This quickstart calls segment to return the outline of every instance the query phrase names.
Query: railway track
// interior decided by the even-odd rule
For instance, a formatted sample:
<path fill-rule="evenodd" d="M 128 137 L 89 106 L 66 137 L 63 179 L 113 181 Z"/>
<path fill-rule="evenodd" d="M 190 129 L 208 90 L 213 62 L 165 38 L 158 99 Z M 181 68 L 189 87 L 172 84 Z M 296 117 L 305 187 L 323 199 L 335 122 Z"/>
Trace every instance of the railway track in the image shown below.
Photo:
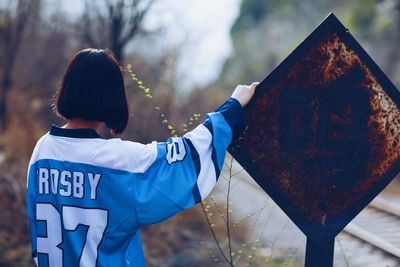
<path fill-rule="evenodd" d="M 343 233 L 349 235 L 352 239 L 356 239 L 370 247 L 369 249 L 370 253 L 383 254 L 383 257 L 390 257 L 393 263 L 389 266 L 400 266 L 400 207 L 392 202 L 381 197 L 377 197 L 350 223 L 346 227 L 343 231 Z"/>
<path fill-rule="evenodd" d="M 400 267 L 400 204 L 396 204 L 382 197 L 376 197 L 363 211 L 350 222 L 337 238 L 341 240 L 341 244 L 336 243 L 335 253 L 341 254 L 339 258 L 343 257 L 347 258 L 348 264 L 341 260 L 339 264 L 334 266 L 359 266 L 368 267 L 372 266 L 383 267 Z M 245 178 L 244 182 L 252 188 L 264 192 L 254 181 Z"/>
<path fill-rule="evenodd" d="M 334 267 L 400 267 L 400 198 L 388 198 L 385 194 L 375 198 L 361 213 L 356 216 L 336 238 L 335 247 L 335 254 Z M 264 189 L 263 191 L 237 163 L 233 164 L 234 183 L 231 183 L 235 186 L 244 183 L 240 188 L 235 189 L 241 191 L 240 202 L 243 208 L 255 206 L 256 196 L 260 196 L 265 195 Z M 279 229 L 280 225 L 286 224 L 284 217 L 288 218 L 281 212 L 272 211 L 280 208 L 273 203 L 269 203 L 271 204 L 266 211 L 266 216 L 277 215 L 270 220 L 269 238 L 278 240 L 293 239 L 303 240 L 303 246 L 305 246 L 305 237 L 300 234 L 298 229 L 290 222 L 286 228 L 287 235 L 279 237 L 283 233 L 273 232 L 275 227 Z M 301 261 L 304 247 L 299 249 L 295 248 L 298 252 L 297 259 Z M 282 241 L 283 248 L 291 249 L 290 244 Z M 248 190 L 246 197 L 243 197 L 244 190 Z M 248 198 L 253 200 L 248 203 L 244 200 Z M 229 177 L 227 171 L 224 177 Z M 277 223 L 271 226 L 272 222 Z"/>

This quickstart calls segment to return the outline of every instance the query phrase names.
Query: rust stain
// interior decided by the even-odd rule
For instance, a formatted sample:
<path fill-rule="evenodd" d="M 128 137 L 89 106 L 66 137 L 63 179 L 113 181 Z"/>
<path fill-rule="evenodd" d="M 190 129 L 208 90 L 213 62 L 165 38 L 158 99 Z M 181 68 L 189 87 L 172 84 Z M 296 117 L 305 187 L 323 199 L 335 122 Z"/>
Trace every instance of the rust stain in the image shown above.
<path fill-rule="evenodd" d="M 355 52 L 345 45 L 336 33 L 327 33 L 316 46 L 312 48 L 285 73 L 246 113 L 247 120 L 255 122 L 238 142 L 240 153 L 248 153 L 264 177 L 273 177 L 272 183 L 283 190 L 302 214 L 313 221 L 323 223 L 351 207 L 366 192 L 376 185 L 389 169 L 400 157 L 400 111 L 379 83 L 371 71 Z M 265 154 L 261 161 L 259 157 L 261 151 Z"/>

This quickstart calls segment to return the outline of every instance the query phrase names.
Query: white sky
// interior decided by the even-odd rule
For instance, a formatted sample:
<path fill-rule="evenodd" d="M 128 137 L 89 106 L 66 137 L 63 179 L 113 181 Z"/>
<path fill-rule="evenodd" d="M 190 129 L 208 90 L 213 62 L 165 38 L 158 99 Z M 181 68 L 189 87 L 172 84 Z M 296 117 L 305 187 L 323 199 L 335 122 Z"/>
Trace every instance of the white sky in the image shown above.
<path fill-rule="evenodd" d="M 232 46 L 230 38 L 230 28 L 239 13 L 240 0 L 158 0 L 152 8 L 146 20 L 147 27 L 152 28 L 162 27 L 167 29 L 164 34 L 166 45 L 177 48 L 182 53 L 178 60 L 177 69 L 179 77 L 182 82 L 179 87 L 184 90 L 192 88 L 194 86 L 203 86 L 216 79 L 220 73 L 221 68 L 226 58 L 232 52 Z M 78 14 L 82 9 L 84 0 L 64 0 L 62 3 L 64 9 L 71 14 Z"/>

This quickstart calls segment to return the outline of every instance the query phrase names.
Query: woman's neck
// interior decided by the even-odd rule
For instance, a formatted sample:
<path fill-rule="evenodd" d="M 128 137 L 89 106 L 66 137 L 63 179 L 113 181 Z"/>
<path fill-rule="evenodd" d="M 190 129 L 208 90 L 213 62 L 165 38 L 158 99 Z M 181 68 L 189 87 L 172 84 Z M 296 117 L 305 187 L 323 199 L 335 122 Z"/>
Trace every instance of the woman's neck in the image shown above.
<path fill-rule="evenodd" d="M 75 119 L 70 119 L 67 124 L 62 127 L 65 128 L 70 129 L 89 128 L 95 130 L 97 133 L 100 129 L 101 122 L 96 121 L 86 120 L 78 118 L 73 118 Z"/>

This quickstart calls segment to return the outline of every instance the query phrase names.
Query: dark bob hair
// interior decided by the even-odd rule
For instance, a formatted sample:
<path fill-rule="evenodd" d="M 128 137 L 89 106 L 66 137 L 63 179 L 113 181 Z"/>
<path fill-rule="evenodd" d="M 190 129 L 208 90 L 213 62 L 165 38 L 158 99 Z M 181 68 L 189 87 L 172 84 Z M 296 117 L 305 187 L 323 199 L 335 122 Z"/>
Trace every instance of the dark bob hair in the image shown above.
<path fill-rule="evenodd" d="M 120 66 L 111 51 L 107 49 L 95 49 L 89 48 L 80 51 L 74 56 L 68 67 L 58 88 L 53 101 L 53 108 L 56 114 L 66 119 L 71 119 L 78 118 L 87 120 L 103 122 L 116 134 L 122 133 L 127 124 L 129 115 L 123 78 Z"/>

